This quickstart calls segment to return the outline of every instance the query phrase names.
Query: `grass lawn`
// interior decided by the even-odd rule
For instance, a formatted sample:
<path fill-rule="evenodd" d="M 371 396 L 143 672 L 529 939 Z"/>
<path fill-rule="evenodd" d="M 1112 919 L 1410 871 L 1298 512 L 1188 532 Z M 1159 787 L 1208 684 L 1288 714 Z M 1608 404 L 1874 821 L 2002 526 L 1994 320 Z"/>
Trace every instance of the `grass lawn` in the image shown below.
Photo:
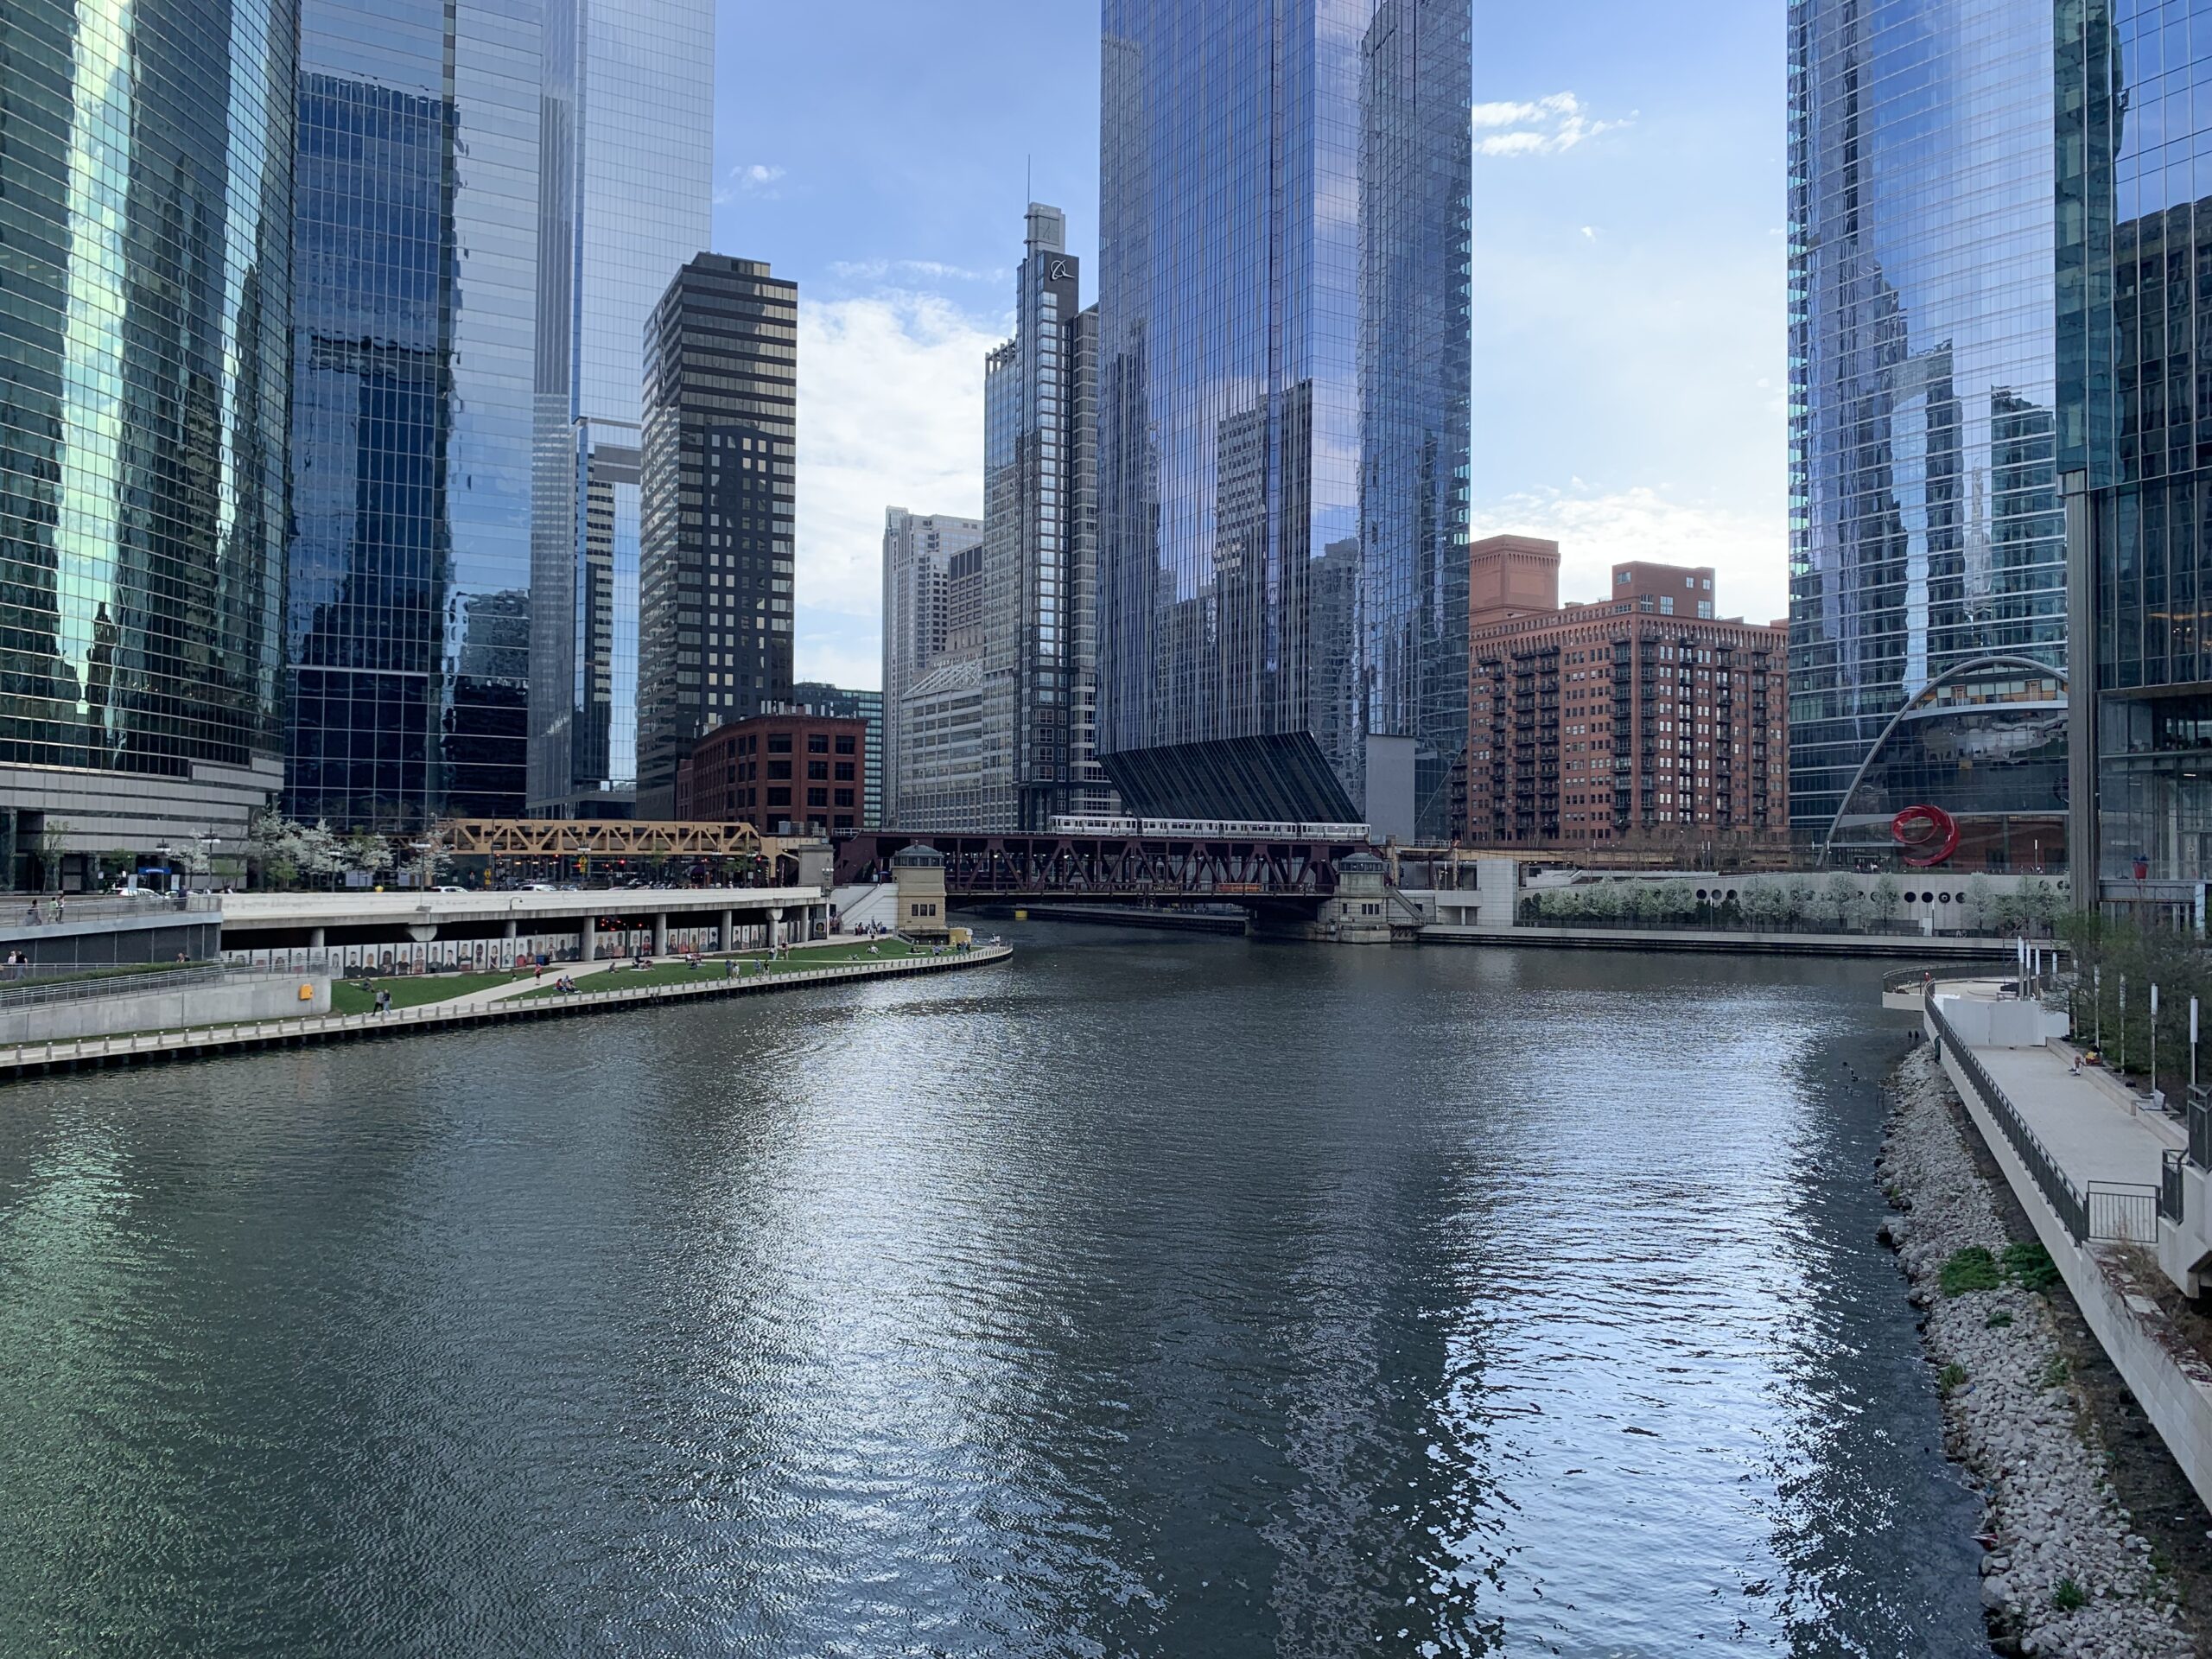
<path fill-rule="evenodd" d="M 896 938 L 876 940 L 876 955 L 871 959 L 867 943 L 804 947 L 779 960 L 767 963 L 760 953 L 737 953 L 743 977 L 757 976 L 764 970 L 779 974 L 857 961 L 882 961 L 926 954 Z M 595 972 L 578 980 L 578 994 L 615 991 L 670 985 L 697 984 L 719 981 L 726 977 L 725 958 L 708 957 L 696 970 L 683 963 L 658 963 L 644 970 L 623 969 Z M 522 1000 L 560 995 L 548 984 L 522 994 Z M 548 980 L 558 972 L 574 969 L 573 963 L 547 968 Z"/>
<path fill-rule="evenodd" d="M 374 1010 L 376 989 L 389 990 L 394 1009 L 441 1001 L 471 992 L 513 982 L 518 976 L 502 972 L 491 974 L 446 974 L 387 977 L 372 980 L 365 990 L 358 981 L 334 980 L 331 990 L 331 1012 L 340 1014 L 366 1014 Z"/>

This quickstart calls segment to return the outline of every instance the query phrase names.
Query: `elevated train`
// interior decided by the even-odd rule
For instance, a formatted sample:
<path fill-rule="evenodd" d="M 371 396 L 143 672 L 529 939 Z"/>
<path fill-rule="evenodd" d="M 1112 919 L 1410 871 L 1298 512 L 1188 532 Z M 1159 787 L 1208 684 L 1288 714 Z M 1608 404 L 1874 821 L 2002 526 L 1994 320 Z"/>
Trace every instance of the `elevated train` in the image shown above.
<path fill-rule="evenodd" d="M 1315 842 L 1355 842 L 1364 846 L 1370 841 L 1370 826 L 1363 823 L 1278 822 L 1061 815 L 1052 817 L 1048 825 L 1053 833 L 1074 836 L 1165 839 L 1212 839 Z"/>

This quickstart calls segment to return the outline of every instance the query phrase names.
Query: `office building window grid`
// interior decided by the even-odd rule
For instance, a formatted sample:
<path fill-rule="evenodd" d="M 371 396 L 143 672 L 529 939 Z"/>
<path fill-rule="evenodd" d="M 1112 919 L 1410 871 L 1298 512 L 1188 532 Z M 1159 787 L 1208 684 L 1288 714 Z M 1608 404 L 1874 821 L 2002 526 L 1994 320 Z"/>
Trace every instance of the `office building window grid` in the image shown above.
<path fill-rule="evenodd" d="M 0 761 L 183 779 L 200 765 L 273 768 L 281 752 L 279 718 L 295 17 L 289 7 L 248 0 L 213 9 L 156 7 L 112 15 L 56 0 L 10 0 L 0 74 L 0 125 L 7 133 L 7 185 L 0 194 L 0 244 L 8 249 L 7 302 L 0 308 Z"/>
<path fill-rule="evenodd" d="M 1165 810 L 1194 766 L 1154 751 L 1217 740 L 1237 747 L 1248 801 L 1281 817 L 1341 818 L 1365 795 L 1366 737 L 1378 721 L 1415 747 L 1427 797 L 1404 808 L 1440 836 L 1463 729 L 1466 358 L 1464 328 L 1469 182 L 1469 8 L 1441 0 L 1306 0 L 1261 30 L 1233 10 L 1109 0 L 1103 19 L 1099 314 L 1099 753 L 1133 804 Z"/>
<path fill-rule="evenodd" d="M 1885 723 L 1942 671 L 1999 652 L 2062 664 L 2066 635 L 2065 555 L 2055 454 L 2053 35 L 2050 7 L 2033 0 L 1950 1 L 1933 10 L 1866 8 L 1845 0 L 1794 0 L 1788 12 L 1792 810 L 1800 824 L 1824 830 Z"/>
<path fill-rule="evenodd" d="M 666 289 L 645 332 L 645 471 L 648 500 L 643 583 L 640 816 L 665 817 L 673 809 L 676 768 L 704 732 L 791 696 L 798 293 L 795 283 L 772 276 L 766 264 L 704 254 L 687 264 Z"/>

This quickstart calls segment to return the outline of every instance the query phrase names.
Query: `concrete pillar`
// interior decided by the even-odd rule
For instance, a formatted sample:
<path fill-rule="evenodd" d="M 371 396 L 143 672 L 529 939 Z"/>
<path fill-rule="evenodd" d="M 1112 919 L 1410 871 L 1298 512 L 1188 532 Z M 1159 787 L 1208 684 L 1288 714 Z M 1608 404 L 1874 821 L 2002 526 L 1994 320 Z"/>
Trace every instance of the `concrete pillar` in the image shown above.
<path fill-rule="evenodd" d="M 767 934 L 767 944 L 772 951 L 782 942 L 781 924 L 785 911 L 780 907 L 772 907 L 768 911 L 769 921 Z"/>
<path fill-rule="evenodd" d="M 734 912 L 726 908 L 721 913 L 718 938 L 718 949 L 726 952 L 734 950 Z"/>
<path fill-rule="evenodd" d="M 503 938 L 512 940 L 518 937 L 518 924 L 514 918 L 510 918 L 503 925 Z"/>
<path fill-rule="evenodd" d="M 588 916 L 582 919 L 580 930 L 580 951 L 581 960 L 587 963 L 595 960 L 595 919 Z"/>
<path fill-rule="evenodd" d="M 665 956 L 668 952 L 668 917 L 665 912 L 655 912 L 653 919 L 653 954 L 657 957 Z"/>
<path fill-rule="evenodd" d="M 308 949 L 319 950 L 325 949 L 326 931 L 321 927 L 315 927 L 309 930 Z"/>

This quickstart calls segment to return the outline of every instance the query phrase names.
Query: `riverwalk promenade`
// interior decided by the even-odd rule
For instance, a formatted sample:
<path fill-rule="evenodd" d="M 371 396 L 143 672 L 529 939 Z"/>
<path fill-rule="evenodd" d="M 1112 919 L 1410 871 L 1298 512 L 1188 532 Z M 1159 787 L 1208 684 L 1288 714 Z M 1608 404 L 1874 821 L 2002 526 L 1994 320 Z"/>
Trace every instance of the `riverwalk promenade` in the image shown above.
<path fill-rule="evenodd" d="M 707 957 L 693 976 L 667 976 L 673 963 L 656 963 L 648 982 L 601 987 L 600 982 L 619 981 L 633 971 L 619 963 L 575 964 L 556 969 L 540 981 L 520 976 L 512 982 L 385 1012 L 346 1013 L 217 1025 L 0 1047 L 0 1082 L 51 1072 L 211 1057 L 268 1049 L 456 1030 L 518 1020 L 601 1013 L 694 999 L 753 995 L 847 981 L 951 971 L 1005 961 L 1013 954 L 1010 945 L 990 944 L 883 957 L 864 957 L 865 944 L 841 938 L 772 961 Z M 579 988 L 564 993 L 553 988 L 563 973 Z M 834 954 L 839 958 L 810 966 L 806 958 Z M 741 961 L 741 972 L 731 976 L 726 963 Z"/>
<path fill-rule="evenodd" d="M 2212 1508 L 2212 1364 L 2176 1317 L 2212 1262 L 2207 1238 L 2208 1161 L 2212 1161 L 2212 1121 L 2177 1124 L 2146 1096 L 2100 1066 L 2074 1067 L 2081 1050 L 2060 1038 L 2066 1016 L 2017 994 L 2015 981 L 1986 979 L 1941 981 L 1927 997 L 1923 1019 L 1953 1087 L 2091 1329 L 2201 1498 Z"/>

